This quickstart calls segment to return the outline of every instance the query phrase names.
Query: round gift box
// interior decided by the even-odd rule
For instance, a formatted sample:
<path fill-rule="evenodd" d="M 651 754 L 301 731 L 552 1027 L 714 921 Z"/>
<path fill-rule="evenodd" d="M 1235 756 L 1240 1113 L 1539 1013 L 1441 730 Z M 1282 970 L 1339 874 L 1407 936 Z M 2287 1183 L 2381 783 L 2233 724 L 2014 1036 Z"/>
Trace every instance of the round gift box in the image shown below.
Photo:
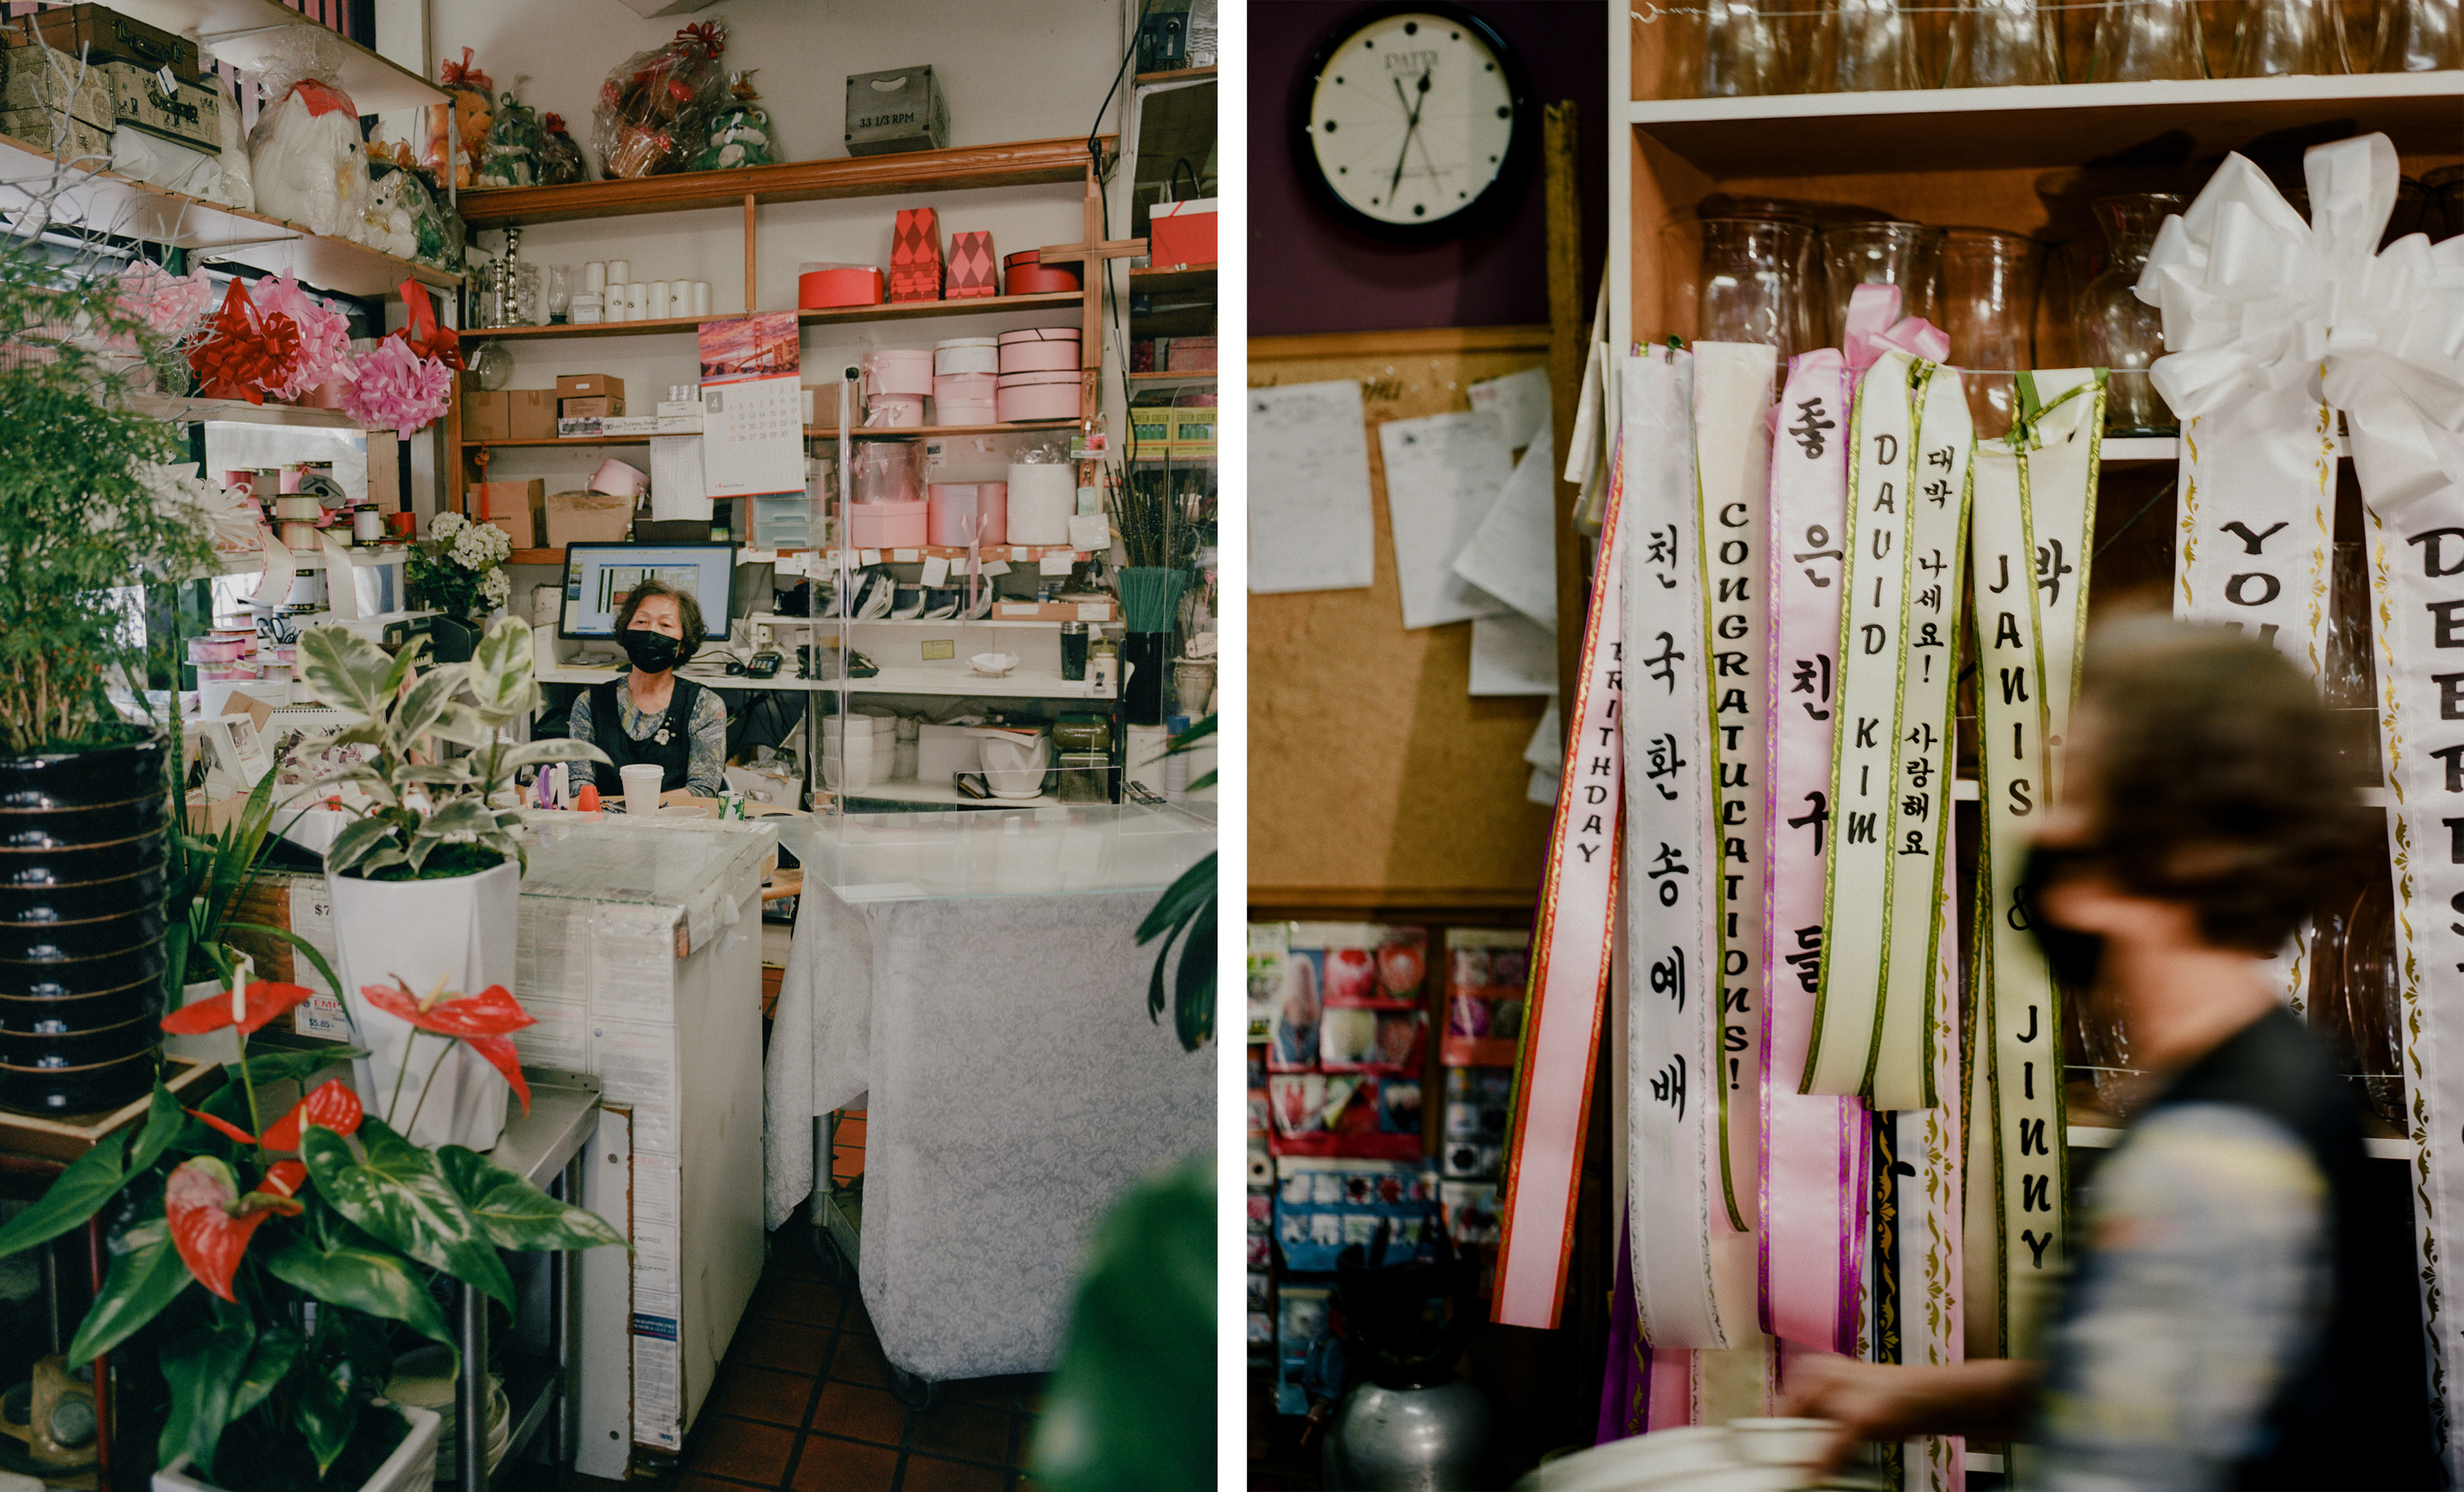
<path fill-rule="evenodd" d="M 989 402 L 997 396 L 998 375 L 990 372 L 962 374 L 941 374 L 935 378 L 932 392 L 936 404 Z"/>
<path fill-rule="evenodd" d="M 1003 376 L 1038 372 L 1076 372 L 1080 360 L 1078 342 L 1034 341 L 1009 344 L 1001 349 L 1001 372 Z"/>
<path fill-rule="evenodd" d="M 998 371 L 998 341 L 993 337 L 946 340 L 936 344 L 935 351 L 935 372 L 940 376 L 970 374 L 990 374 Z"/>
<path fill-rule="evenodd" d="M 921 547 L 928 542 L 928 501 L 901 503 L 856 503 L 847 506 L 850 543 L 857 548 L 888 548 Z"/>
<path fill-rule="evenodd" d="M 1067 543 L 1069 519 L 1075 509 L 1077 495 L 1075 467 L 1063 463 L 1013 463 L 1010 467 L 1005 497 L 1007 541 L 1021 546 Z"/>
<path fill-rule="evenodd" d="M 883 349 L 869 354 L 865 360 L 865 384 L 869 393 L 925 396 L 933 391 L 935 353 L 925 349 Z"/>
<path fill-rule="evenodd" d="M 921 428 L 924 424 L 924 396 L 908 394 L 875 394 L 867 401 L 867 428 Z"/>
<path fill-rule="evenodd" d="M 799 306 L 803 309 L 823 309 L 881 304 L 884 298 L 882 273 L 875 267 L 843 267 L 807 271 L 799 275 Z"/>
<path fill-rule="evenodd" d="M 998 410 L 996 401 L 989 398 L 981 401 L 936 401 L 935 406 L 936 423 L 943 428 L 998 424 Z"/>
<path fill-rule="evenodd" d="M 997 400 L 999 418 L 1003 423 L 1033 420 L 1077 418 L 1082 412 L 1081 380 L 1077 373 L 1037 372 L 1001 376 Z M 1055 539 L 1034 542 L 1059 542 Z"/>
<path fill-rule="evenodd" d="M 214 635 L 189 638 L 187 643 L 189 663 L 202 665 L 236 662 L 248 652 L 251 637 Z"/>
<path fill-rule="evenodd" d="M 1054 341 L 1075 344 L 1082 340 L 1082 331 L 1075 327 L 1045 327 L 1022 329 L 1001 334 L 997 340 L 997 345 L 1006 348 L 1024 342 Z"/>
<path fill-rule="evenodd" d="M 929 498 L 929 543 L 938 546 L 966 548 L 969 544 L 995 545 L 1006 543 L 1006 483 L 982 483 L 979 484 L 933 484 Z"/>
<path fill-rule="evenodd" d="M 1045 267 L 1031 259 L 1024 263 L 1017 263 L 1014 258 L 1008 269 L 1004 290 L 1010 296 L 1073 292 L 1081 288 L 1078 274 L 1072 271 Z"/>

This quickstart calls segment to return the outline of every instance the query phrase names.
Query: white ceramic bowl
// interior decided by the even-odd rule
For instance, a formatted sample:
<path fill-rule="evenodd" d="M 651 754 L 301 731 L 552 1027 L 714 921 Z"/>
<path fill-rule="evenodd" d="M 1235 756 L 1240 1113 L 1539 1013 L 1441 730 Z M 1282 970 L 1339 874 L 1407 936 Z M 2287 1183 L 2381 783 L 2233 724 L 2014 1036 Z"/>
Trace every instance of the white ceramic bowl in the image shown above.
<path fill-rule="evenodd" d="M 992 677 L 1002 677 L 1013 671 L 1021 661 L 1019 655 L 1004 653 L 985 653 L 974 655 L 969 661 L 972 669 L 977 674 Z"/>

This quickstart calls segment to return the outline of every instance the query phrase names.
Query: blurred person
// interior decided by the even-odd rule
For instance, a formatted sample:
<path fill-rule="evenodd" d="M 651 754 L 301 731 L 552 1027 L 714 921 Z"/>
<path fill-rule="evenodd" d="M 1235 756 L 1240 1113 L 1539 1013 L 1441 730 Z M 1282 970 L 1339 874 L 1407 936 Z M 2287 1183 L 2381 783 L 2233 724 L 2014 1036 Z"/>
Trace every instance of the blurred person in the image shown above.
<path fill-rule="evenodd" d="M 2355 838 L 2357 800 L 2316 688 L 2280 654 L 2235 632 L 2142 617 L 2101 628 L 2090 641 L 2082 695 L 2072 716 L 2061 796 L 2039 827 L 2023 878 L 2040 943 L 2059 982 L 2119 1016 L 2148 1097 L 2079 1200 L 2072 1272 L 2045 1331 L 2043 1362 L 1982 1360 L 1944 1368 L 1890 1367 L 1833 1357 L 1809 1360 L 1790 1411 L 1838 1421 L 1834 1465 L 1859 1441 L 1953 1433 L 2033 1444 L 2036 1483 L 2058 1489 L 2438 1486 L 2422 1380 L 2409 1239 L 2368 1226 L 2358 1194 L 2365 1159 L 2361 1115 L 2333 1059 L 2262 969 L 2295 932 Z M 2364 1344 L 2373 1326 L 2396 1344 L 2374 1351 Z"/>

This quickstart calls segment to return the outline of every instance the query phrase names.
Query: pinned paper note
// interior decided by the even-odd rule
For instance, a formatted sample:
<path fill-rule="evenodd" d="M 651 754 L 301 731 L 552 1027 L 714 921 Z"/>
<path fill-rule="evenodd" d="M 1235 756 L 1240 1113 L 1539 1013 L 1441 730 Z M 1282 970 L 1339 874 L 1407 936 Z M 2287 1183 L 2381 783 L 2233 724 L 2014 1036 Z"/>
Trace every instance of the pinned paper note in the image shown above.
<path fill-rule="evenodd" d="M 1073 515 L 1069 523 L 1070 544 L 1075 551 L 1101 551 L 1110 549 L 1111 540 L 1108 521 L 1101 513 Z"/>
<path fill-rule="evenodd" d="M 983 578 L 991 578 L 1008 574 L 1011 567 L 1003 560 L 983 560 L 978 567 L 978 573 Z"/>
<path fill-rule="evenodd" d="M 1555 635 L 1516 614 L 1475 619 L 1472 626 L 1469 693 L 1477 697 L 1546 695 L 1557 692 Z"/>
<path fill-rule="evenodd" d="M 872 549 L 859 550 L 860 563 L 865 566 L 875 566 L 882 562 L 880 550 Z"/>
<path fill-rule="evenodd" d="M 715 516 L 714 504 L 703 475 L 703 437 L 696 435 L 653 438 L 650 442 L 650 495 L 652 518 L 657 521 L 709 521 Z"/>
<path fill-rule="evenodd" d="M 1561 772 L 1564 757 L 1563 727 L 1558 704 L 1553 698 L 1542 716 L 1525 749 L 1522 759 L 1535 768 L 1553 775 Z"/>
<path fill-rule="evenodd" d="M 1508 612 L 1513 607 L 1483 591 L 1454 571 L 1453 562 L 1474 537 L 1510 480 L 1514 467 L 1494 415 L 1479 412 L 1456 412 L 1382 424 L 1379 436 L 1405 629 L 1413 629 Z"/>
<path fill-rule="evenodd" d="M 1375 536 L 1364 410 L 1359 383 L 1347 380 L 1256 389 L 1248 391 L 1250 591 L 1261 594 L 1369 587 L 1375 576 Z"/>
<path fill-rule="evenodd" d="M 927 558 L 923 562 L 919 583 L 927 587 L 941 587 L 950 576 L 951 562 L 947 558 L 935 556 Z"/>
<path fill-rule="evenodd" d="M 1547 436 L 1551 423 L 1551 382 L 1546 368 L 1534 367 L 1495 379 L 1472 383 L 1466 391 L 1474 410 L 1494 414 L 1509 450 L 1519 450 Z"/>
<path fill-rule="evenodd" d="M 1527 449 L 1499 497 L 1452 565 L 1457 574 L 1538 625 L 1552 631 L 1556 622 L 1554 477 L 1551 448 L 1545 438 Z"/>

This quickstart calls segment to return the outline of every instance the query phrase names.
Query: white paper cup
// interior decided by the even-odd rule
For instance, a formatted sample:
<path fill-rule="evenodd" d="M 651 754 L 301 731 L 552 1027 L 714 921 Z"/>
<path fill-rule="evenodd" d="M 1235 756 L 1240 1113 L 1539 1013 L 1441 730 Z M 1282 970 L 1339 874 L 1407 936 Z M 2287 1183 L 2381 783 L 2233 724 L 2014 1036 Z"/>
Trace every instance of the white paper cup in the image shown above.
<path fill-rule="evenodd" d="M 650 763 L 632 763 L 620 768 L 627 812 L 632 815 L 648 816 L 655 814 L 659 805 L 663 770 L 659 765 Z"/>

